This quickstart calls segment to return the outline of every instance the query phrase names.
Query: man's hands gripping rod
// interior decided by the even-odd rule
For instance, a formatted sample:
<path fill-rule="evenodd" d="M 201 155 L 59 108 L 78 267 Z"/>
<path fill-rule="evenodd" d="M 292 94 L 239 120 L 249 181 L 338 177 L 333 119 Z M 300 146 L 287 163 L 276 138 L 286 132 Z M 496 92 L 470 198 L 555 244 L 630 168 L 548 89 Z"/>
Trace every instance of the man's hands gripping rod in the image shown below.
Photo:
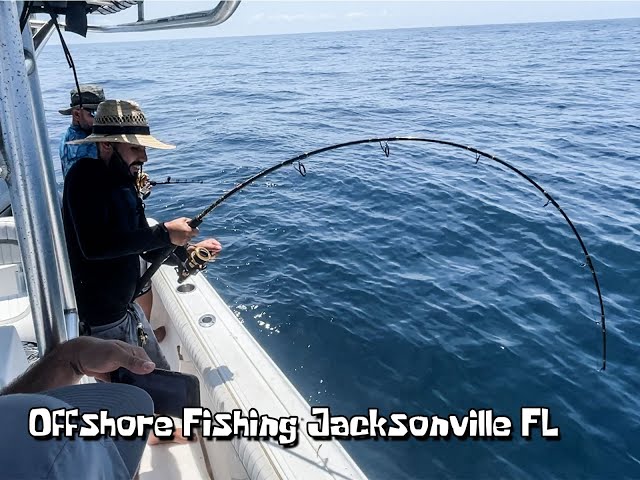
<path fill-rule="evenodd" d="M 178 265 L 177 270 L 179 283 L 181 283 L 193 273 L 202 270 L 206 267 L 206 263 L 214 260 L 216 256 L 220 253 L 222 246 L 219 241 L 213 238 L 206 239 L 195 244 L 190 244 L 190 241 L 199 234 L 198 226 L 203 222 L 197 218 L 191 219 L 185 217 L 181 217 L 168 222 L 164 222 L 164 226 L 168 232 L 172 246 L 163 250 L 159 256 L 138 281 L 137 294 L 139 294 L 155 273 L 166 260 L 173 255 L 177 247 L 186 246 L 187 252 L 187 258 L 184 262 L 176 258 Z"/>

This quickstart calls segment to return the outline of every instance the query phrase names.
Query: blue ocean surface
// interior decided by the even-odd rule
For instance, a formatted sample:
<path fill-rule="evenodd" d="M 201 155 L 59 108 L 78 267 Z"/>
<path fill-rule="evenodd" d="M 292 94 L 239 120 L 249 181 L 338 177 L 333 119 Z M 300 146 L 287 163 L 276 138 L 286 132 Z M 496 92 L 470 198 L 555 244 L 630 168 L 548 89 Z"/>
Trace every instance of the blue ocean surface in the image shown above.
<path fill-rule="evenodd" d="M 640 19 L 629 20 L 414 29 L 110 44 L 71 44 L 81 83 L 102 83 L 109 98 L 135 99 L 142 105 L 156 137 L 179 146 L 173 151 L 150 151 L 146 169 L 152 179 L 177 178 L 202 179 L 204 184 L 157 186 L 146 203 L 149 216 L 162 220 L 194 215 L 237 183 L 267 167 L 307 151 L 337 143 L 378 136 L 414 135 L 470 145 L 507 161 L 542 185 L 558 202 L 575 225 L 591 256 L 603 294 L 607 331 L 607 370 L 601 371 L 603 349 L 598 298 L 581 246 L 560 213 L 530 184 L 496 162 L 457 148 L 420 143 L 391 143 L 388 158 L 377 143 L 336 150 L 305 159 L 305 178 L 290 166 L 264 178 L 223 203 L 201 226 L 202 237 L 218 237 L 225 249 L 205 275 L 311 405 L 330 406 L 332 413 L 353 416 L 377 407 L 380 415 L 464 415 L 471 409 L 488 409 L 512 419 L 513 435 L 509 440 L 429 439 L 344 441 L 344 446 L 371 479 L 489 478 L 640 478 L 640 370 L 639 366 L 640 206 Z M 48 45 L 40 58 L 39 71 L 57 174 L 61 180 L 57 146 L 69 120 L 56 112 L 67 105 L 74 80 L 59 46 Z M 520 409 L 526 406 L 548 407 L 560 440 L 543 439 L 537 429 L 528 441 L 521 436 Z"/>

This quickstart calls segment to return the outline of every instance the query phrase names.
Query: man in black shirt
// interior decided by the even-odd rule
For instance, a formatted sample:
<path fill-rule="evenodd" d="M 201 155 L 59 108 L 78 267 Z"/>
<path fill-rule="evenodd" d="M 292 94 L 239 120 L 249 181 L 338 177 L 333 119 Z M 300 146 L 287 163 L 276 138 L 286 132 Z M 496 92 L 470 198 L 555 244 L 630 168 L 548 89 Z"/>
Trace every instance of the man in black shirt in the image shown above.
<path fill-rule="evenodd" d="M 71 167 L 65 179 L 63 201 L 63 219 L 80 320 L 89 327 L 90 335 L 106 339 L 116 339 L 143 346 L 158 368 L 169 369 L 169 365 L 162 353 L 148 320 L 139 305 L 134 301 L 140 273 L 140 256 L 153 262 L 154 252 L 172 245 L 178 246 L 176 253 L 184 258 L 188 250 L 197 246 L 206 248 L 216 255 L 222 247 L 214 238 L 193 245 L 187 243 L 199 232 L 188 225 L 189 219 L 184 217 L 150 227 L 145 216 L 143 204 L 136 189 L 135 180 L 147 158 L 145 147 L 167 149 L 176 147 L 161 142 L 151 136 L 146 118 L 136 102 L 107 100 L 98 105 L 92 134 L 85 139 L 68 142 L 74 144 L 91 142 L 98 144 L 98 159 L 86 158 L 79 160 Z"/>

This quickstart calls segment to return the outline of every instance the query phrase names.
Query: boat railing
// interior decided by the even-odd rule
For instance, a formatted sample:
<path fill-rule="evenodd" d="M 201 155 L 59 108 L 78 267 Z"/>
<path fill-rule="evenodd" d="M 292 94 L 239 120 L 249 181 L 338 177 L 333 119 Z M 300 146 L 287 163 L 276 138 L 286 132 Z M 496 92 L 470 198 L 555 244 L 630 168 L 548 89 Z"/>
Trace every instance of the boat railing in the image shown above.
<path fill-rule="evenodd" d="M 92 32 L 107 33 L 135 32 L 206 27 L 217 26 L 229 19 L 240 4 L 240 0 L 219 1 L 212 9 L 152 19 L 144 19 L 144 2 L 113 2 L 120 4 L 138 4 L 138 19 L 134 22 L 111 25 L 87 25 L 87 30 Z M 100 3 L 104 4 L 96 10 L 97 13 L 106 14 L 118 13 L 120 10 L 114 5 L 108 5 L 112 2 L 87 2 L 91 3 Z M 38 28 L 48 23 L 40 20 L 31 20 L 32 28 Z"/>
<path fill-rule="evenodd" d="M 21 255 L 25 273 L 35 331 L 41 356 L 58 343 L 77 333 L 77 318 L 74 295 L 60 211 L 36 64 L 34 46 L 30 29 L 20 30 L 20 15 L 15 2 L 0 2 L 0 45 L 4 45 L 0 51 L 0 126 L 2 155 L 5 161 L 4 177 L 8 185 Z"/>

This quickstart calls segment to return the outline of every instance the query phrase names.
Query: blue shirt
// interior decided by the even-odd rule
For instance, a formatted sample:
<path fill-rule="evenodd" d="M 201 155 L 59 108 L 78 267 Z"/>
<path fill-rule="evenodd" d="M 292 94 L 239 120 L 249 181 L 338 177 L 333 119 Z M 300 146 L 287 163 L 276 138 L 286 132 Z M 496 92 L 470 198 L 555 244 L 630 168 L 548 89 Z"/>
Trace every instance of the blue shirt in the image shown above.
<path fill-rule="evenodd" d="M 71 125 L 68 129 L 61 141 L 59 149 L 59 155 L 61 162 L 63 177 L 65 177 L 72 165 L 78 160 L 85 157 L 98 159 L 97 151 L 97 147 L 95 143 L 91 143 L 75 145 L 69 145 L 65 142 L 87 138 L 88 133 L 76 125 Z"/>

